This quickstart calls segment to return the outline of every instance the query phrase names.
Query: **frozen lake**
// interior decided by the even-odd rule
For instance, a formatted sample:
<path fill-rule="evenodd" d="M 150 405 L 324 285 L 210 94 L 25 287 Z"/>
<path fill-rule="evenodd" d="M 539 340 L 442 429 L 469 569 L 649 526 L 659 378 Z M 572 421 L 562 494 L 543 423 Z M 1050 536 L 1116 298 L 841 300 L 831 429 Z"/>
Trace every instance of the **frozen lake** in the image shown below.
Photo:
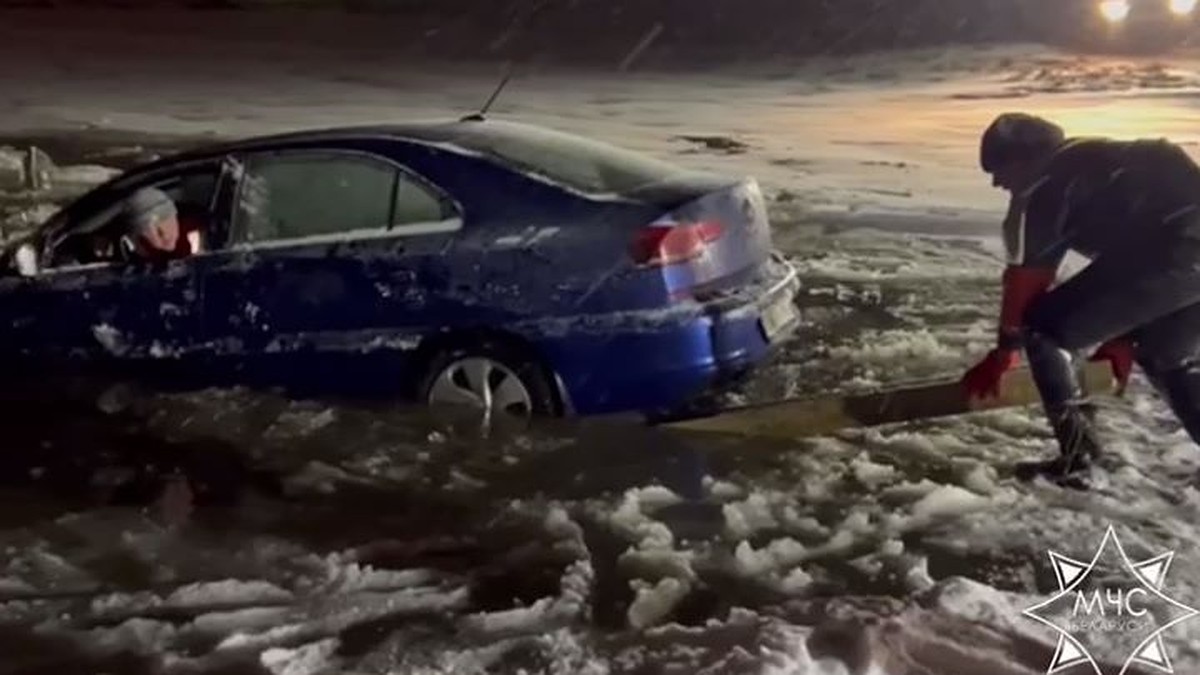
<path fill-rule="evenodd" d="M 90 507 L 87 494 L 49 495 L 33 481 L 0 492 L 0 672 L 331 673 L 797 673 L 806 675 L 1033 674 L 1046 672 L 1059 636 L 1022 613 L 1058 590 L 1048 551 L 1089 562 L 1111 524 L 1133 562 L 1174 551 L 1163 592 L 1185 604 L 1200 604 L 1198 452 L 1145 383 L 1135 378 L 1129 397 L 1102 412 L 1114 465 L 1090 494 L 1013 481 L 1008 466 L 1052 450 L 1050 431 L 1035 410 L 1011 410 L 778 443 L 663 436 L 650 430 L 585 427 L 490 441 L 441 434 L 420 419 L 228 392 L 137 400 L 153 431 L 122 434 L 115 421 L 31 417 L 25 408 L 7 415 L 21 432 L 9 453 L 33 478 L 76 476 L 98 494 L 108 474 L 183 461 L 215 471 L 226 463 L 243 472 L 192 476 L 200 486 L 235 488 L 241 500 L 206 506 L 176 526 L 179 499 L 149 507 Z M 880 54 L 695 73 L 520 71 L 491 113 L 575 131 L 691 165 L 756 175 L 771 198 L 776 242 L 803 270 L 806 323 L 781 356 L 743 394 L 752 399 L 957 375 L 991 345 L 1001 266 L 996 237 L 1005 199 L 977 169 L 977 135 L 998 112 L 1018 108 L 1054 116 L 1073 134 L 1169 136 L 1196 149 L 1200 61 L 1087 59 L 1015 46 Z M 499 65 L 409 65 L 378 46 L 303 45 L 194 24 L 117 34 L 80 18 L 64 30 L 15 13 L 0 22 L 0 132 L 210 134 L 239 135 L 311 126 L 459 116 L 479 107 L 503 73 Z M 1200 620 L 1188 620 L 1161 634 L 1176 673 L 1200 669 Z M 1116 672 L 1151 627 L 1081 636 Z M 270 479 L 244 475 L 247 460 L 266 468 Z M 80 43 L 96 57 L 69 56 Z"/>

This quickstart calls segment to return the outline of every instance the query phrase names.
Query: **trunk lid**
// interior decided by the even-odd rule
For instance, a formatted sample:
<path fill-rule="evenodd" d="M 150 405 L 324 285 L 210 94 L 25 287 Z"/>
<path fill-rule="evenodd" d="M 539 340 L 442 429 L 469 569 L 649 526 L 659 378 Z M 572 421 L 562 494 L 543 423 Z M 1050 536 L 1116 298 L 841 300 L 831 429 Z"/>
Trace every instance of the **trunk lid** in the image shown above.
<path fill-rule="evenodd" d="M 748 179 L 737 182 L 707 180 L 685 184 L 659 184 L 630 196 L 664 209 L 659 217 L 638 231 L 631 248 L 631 255 L 638 266 L 660 269 L 672 296 L 698 298 L 747 283 L 760 275 L 769 260 L 772 242 L 765 202 L 757 181 Z"/>

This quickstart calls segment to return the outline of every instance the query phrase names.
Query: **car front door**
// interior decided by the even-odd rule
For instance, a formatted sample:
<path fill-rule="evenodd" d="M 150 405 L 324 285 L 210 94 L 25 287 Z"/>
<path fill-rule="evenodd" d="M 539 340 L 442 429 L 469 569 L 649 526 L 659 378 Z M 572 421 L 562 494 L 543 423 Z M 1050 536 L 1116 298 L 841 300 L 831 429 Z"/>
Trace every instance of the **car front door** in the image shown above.
<path fill-rule="evenodd" d="M 192 354 L 199 327 L 198 297 L 195 270 L 189 260 L 178 260 L 154 267 L 136 264 L 111 263 L 47 270 L 30 279 L 22 291 L 28 299 L 26 307 L 32 309 L 34 328 L 27 336 L 35 339 L 29 351 L 44 359 L 47 364 L 163 383 L 184 384 L 178 380 Z"/>
<path fill-rule="evenodd" d="M 10 317 L 12 329 L 7 334 L 5 352 L 39 373 L 62 368 L 71 373 L 87 372 L 146 380 L 169 386 L 188 386 L 188 372 L 195 373 L 201 316 L 197 269 L 193 258 L 154 263 L 125 259 L 117 255 L 122 228 L 121 203 L 140 187 L 157 187 L 173 200 L 181 216 L 215 219 L 217 185 L 222 172 L 219 163 L 198 163 L 131 182 L 100 200 L 90 200 L 87 210 L 67 213 L 64 224 L 46 244 L 37 272 L 31 276 L 7 278 L 0 283 L 0 311 Z"/>
<path fill-rule="evenodd" d="M 434 317 L 429 290 L 447 277 L 441 254 L 461 221 L 454 206 L 438 190 L 397 163 L 377 155 L 335 148 L 304 148 L 249 153 L 243 157 L 228 246 L 203 277 L 205 326 L 212 341 L 236 346 L 218 369 L 233 383 L 286 387 L 301 394 L 352 394 L 399 387 L 407 356 Z"/>

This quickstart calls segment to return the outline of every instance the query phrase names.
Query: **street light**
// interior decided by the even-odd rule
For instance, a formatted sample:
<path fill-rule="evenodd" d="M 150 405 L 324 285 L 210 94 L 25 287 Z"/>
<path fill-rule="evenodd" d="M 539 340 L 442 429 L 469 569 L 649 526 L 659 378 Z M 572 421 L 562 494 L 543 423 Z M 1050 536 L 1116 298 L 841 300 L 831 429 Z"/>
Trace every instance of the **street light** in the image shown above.
<path fill-rule="evenodd" d="M 1128 0 L 1102 0 L 1099 4 L 1099 10 L 1102 16 L 1108 21 L 1112 23 L 1120 23 L 1126 19 L 1130 10 L 1130 5 Z M 1175 0 L 1172 0 L 1172 8 L 1175 4 Z"/>
<path fill-rule="evenodd" d="M 1170 0 L 1169 6 L 1172 13 L 1178 16 L 1183 16 L 1191 14 L 1195 9 L 1197 5 L 1197 0 Z"/>

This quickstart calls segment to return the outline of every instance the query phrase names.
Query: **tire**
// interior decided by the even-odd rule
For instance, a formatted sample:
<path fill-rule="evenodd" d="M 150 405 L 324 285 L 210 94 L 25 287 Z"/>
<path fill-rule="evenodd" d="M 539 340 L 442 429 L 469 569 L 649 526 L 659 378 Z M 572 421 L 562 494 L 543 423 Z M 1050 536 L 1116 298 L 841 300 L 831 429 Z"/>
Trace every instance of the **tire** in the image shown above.
<path fill-rule="evenodd" d="M 489 399 L 493 406 L 504 405 L 503 409 L 494 407 L 488 412 L 493 417 L 504 411 L 519 419 L 560 417 L 563 408 L 551 377 L 545 368 L 522 351 L 493 340 L 485 339 L 474 344 L 459 344 L 442 349 L 432 358 L 418 387 L 418 400 L 422 405 L 433 406 L 443 403 L 461 403 L 485 411 L 484 398 Z"/>

